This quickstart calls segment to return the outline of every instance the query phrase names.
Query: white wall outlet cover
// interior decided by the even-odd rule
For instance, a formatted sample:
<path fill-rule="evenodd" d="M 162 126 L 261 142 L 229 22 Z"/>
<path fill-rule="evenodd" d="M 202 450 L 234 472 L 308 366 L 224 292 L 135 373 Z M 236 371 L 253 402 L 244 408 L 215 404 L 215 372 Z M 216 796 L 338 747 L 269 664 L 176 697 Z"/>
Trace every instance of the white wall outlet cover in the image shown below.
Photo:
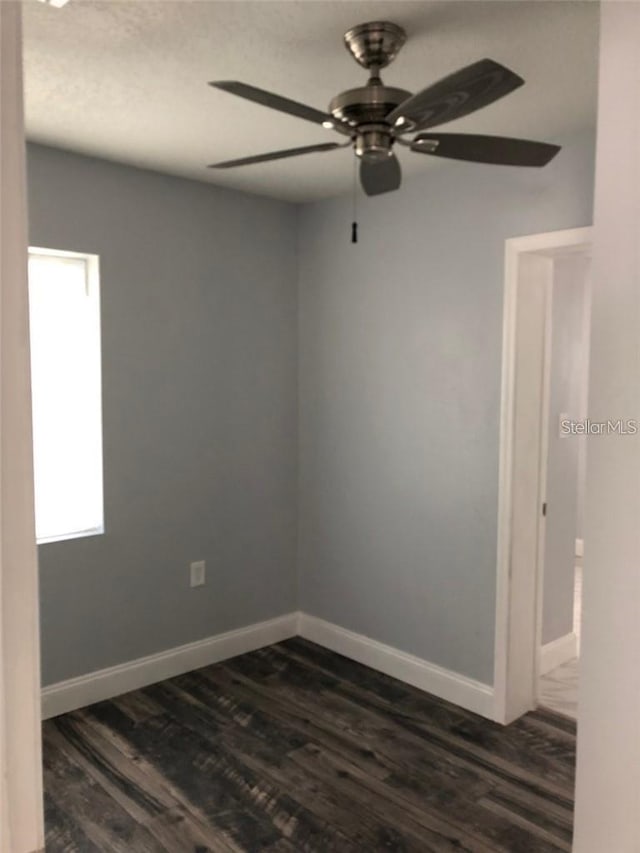
<path fill-rule="evenodd" d="M 195 561 L 190 564 L 190 582 L 191 588 L 205 584 L 206 565 L 204 561 Z"/>

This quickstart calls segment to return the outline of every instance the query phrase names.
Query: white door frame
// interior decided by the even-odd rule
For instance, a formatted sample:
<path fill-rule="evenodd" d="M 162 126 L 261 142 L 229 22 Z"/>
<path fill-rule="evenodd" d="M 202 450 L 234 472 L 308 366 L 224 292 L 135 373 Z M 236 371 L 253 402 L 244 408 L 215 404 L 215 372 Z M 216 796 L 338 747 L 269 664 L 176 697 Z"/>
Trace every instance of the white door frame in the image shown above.
<path fill-rule="evenodd" d="M 22 91 L 21 8 L 19 2 L 0 2 L 0 236 L 0 853 L 31 853 L 44 848 L 42 779 L 38 594 L 38 573 L 34 518 L 33 474 L 27 280 L 27 205 Z"/>
<path fill-rule="evenodd" d="M 518 513 L 518 506 L 540 507 L 544 498 L 548 393 L 551 274 L 553 256 L 573 250 L 582 251 L 592 243 L 593 228 L 585 227 L 509 239 L 505 245 L 505 266 L 499 484 L 494 691 L 494 718 L 505 725 L 535 707 L 542 603 L 540 538 L 542 534 L 541 513 Z M 520 423 L 529 425 L 528 446 L 517 444 L 527 440 L 516 428 L 518 391 L 517 382 L 519 351 L 525 346 L 531 349 L 527 367 L 536 387 L 529 402 L 531 415 Z M 522 288 L 537 284 L 534 308 L 525 327 L 518 323 L 518 312 L 523 310 L 524 299 L 531 297 L 533 291 Z M 518 447 L 527 466 L 518 473 L 517 490 L 513 487 Z M 522 523 L 526 515 L 528 531 Z"/>

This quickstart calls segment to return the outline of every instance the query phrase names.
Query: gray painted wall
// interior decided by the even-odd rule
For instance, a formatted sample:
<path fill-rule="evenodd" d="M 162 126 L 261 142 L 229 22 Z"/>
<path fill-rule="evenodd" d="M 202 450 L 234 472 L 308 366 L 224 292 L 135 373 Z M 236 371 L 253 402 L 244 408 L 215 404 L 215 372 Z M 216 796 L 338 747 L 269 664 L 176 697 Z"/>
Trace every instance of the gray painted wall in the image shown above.
<path fill-rule="evenodd" d="M 585 444 L 584 437 L 560 435 L 560 418 L 564 415 L 576 421 L 584 417 L 583 410 L 586 354 L 584 329 L 586 288 L 589 259 L 580 255 L 555 258 L 553 268 L 553 291 L 551 311 L 551 353 L 549 387 L 549 408 L 546 499 L 548 506 L 545 529 L 542 643 L 548 643 L 573 631 L 574 580 L 575 568 L 575 544 L 578 528 L 580 453 Z"/>
<path fill-rule="evenodd" d="M 351 201 L 347 198 L 314 204 L 301 210 L 299 235 L 300 301 L 300 422 L 299 601 L 303 610 L 484 682 L 493 682 L 493 667 L 504 240 L 509 237 L 590 224 L 592 215 L 593 133 L 587 132 L 565 140 L 563 152 L 544 170 L 520 170 L 459 163 L 443 164 L 389 196 L 359 201 L 360 243 L 350 244 Z"/>
<path fill-rule="evenodd" d="M 106 535 L 40 547 L 43 673 L 46 684 L 277 615 L 297 607 L 485 682 L 492 681 L 496 558 L 497 472 L 504 239 L 512 236 L 590 223 L 594 139 L 587 132 L 569 140 L 557 161 L 540 173 L 453 163 L 440 166 L 391 196 L 360 200 L 360 244 L 350 245 L 351 200 L 345 198 L 299 208 L 38 146 L 29 146 L 31 244 L 98 253 L 101 257 Z M 208 586 L 193 590 L 188 587 L 188 562 L 207 560 Z M 296 602 L 296 537 L 299 593 Z"/>
<path fill-rule="evenodd" d="M 295 209 L 284 204 L 36 146 L 28 146 L 31 245 L 98 253 L 101 260 L 105 501 L 106 535 L 40 546 L 40 564 L 43 679 L 46 684 L 288 612 L 295 607 L 296 474 L 297 410 L 296 369 L 297 303 L 294 243 Z M 188 563 L 199 558 L 207 561 L 207 586 L 189 589 Z"/>

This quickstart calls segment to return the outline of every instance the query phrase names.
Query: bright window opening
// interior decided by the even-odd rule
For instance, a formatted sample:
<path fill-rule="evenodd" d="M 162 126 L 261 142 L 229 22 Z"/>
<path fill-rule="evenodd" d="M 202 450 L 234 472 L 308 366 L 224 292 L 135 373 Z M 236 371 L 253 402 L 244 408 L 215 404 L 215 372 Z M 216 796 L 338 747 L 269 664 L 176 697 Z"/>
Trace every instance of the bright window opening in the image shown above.
<path fill-rule="evenodd" d="M 29 252 L 29 288 L 36 534 L 39 543 L 104 533 L 102 443 L 100 315 L 100 301 L 98 256 L 31 248 Z"/>

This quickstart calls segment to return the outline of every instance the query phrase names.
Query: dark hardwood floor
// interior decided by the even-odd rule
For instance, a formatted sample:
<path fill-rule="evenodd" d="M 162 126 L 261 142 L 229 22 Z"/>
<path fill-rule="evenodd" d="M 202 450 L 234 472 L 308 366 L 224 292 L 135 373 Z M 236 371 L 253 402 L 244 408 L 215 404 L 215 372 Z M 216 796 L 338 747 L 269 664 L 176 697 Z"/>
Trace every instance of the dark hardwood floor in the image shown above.
<path fill-rule="evenodd" d="M 535 853 L 571 850 L 576 724 L 551 712 L 537 711 L 504 728 L 298 638 L 49 720 L 43 726 L 47 853 L 106 851 L 110 853 L 260 851 L 275 853 L 350 851 L 413 851 Z"/>

